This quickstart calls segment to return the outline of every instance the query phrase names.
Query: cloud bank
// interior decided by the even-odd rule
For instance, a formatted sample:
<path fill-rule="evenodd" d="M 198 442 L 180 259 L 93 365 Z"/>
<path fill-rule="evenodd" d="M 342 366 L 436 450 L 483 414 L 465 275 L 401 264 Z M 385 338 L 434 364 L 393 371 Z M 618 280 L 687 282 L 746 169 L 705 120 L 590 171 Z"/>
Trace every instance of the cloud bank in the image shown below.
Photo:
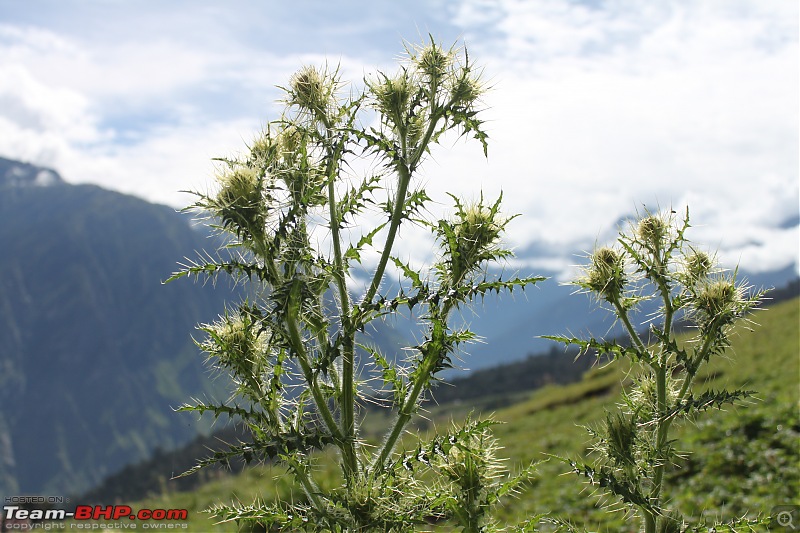
<path fill-rule="evenodd" d="M 490 197 L 503 192 L 507 212 L 522 214 L 511 225 L 509 238 L 519 257 L 516 267 L 567 272 L 577 252 L 614 238 L 616 222 L 643 208 L 691 207 L 694 239 L 717 249 L 722 260 L 758 273 L 798 264 L 798 5 L 792 2 L 723 0 L 658 2 L 482 1 L 417 3 L 399 13 L 388 4 L 332 9 L 322 2 L 268 9 L 237 1 L 220 7 L 208 2 L 117 4 L 52 3 L 47 11 L 0 0 L 0 155 L 55 167 L 71 182 L 90 182 L 178 207 L 192 200 L 178 191 L 205 188 L 213 173 L 211 158 L 241 150 L 263 124 L 279 114 L 277 85 L 302 64 L 339 63 L 345 79 L 358 80 L 376 68 L 390 69 L 404 38 L 415 41 L 429 32 L 448 44 L 463 36 L 492 88 L 485 100 L 491 152 L 485 161 L 477 144 L 449 139 L 433 153 L 421 176 L 429 195 L 445 203 L 445 190 L 473 198 L 481 189 Z M 419 247 L 419 231 L 408 227 L 399 254 L 421 260 L 431 256 L 430 247 Z"/>

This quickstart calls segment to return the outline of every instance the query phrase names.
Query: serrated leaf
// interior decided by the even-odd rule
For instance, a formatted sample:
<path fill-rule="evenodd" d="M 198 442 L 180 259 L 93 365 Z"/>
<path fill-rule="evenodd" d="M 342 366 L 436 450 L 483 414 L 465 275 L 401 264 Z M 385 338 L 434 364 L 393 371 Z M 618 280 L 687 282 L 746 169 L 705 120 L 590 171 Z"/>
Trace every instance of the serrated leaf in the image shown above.
<path fill-rule="evenodd" d="M 704 392 L 697 397 L 690 395 L 684 400 L 680 402 L 668 411 L 662 418 L 669 419 L 682 414 L 687 414 L 698 411 L 704 411 L 710 408 L 715 408 L 720 409 L 727 404 L 732 404 L 754 396 L 757 391 L 743 390 L 728 391 L 724 390 L 718 391 L 710 390 Z"/>
<path fill-rule="evenodd" d="M 586 354 L 591 350 L 595 350 L 598 357 L 602 355 L 611 355 L 613 359 L 617 359 L 621 357 L 627 357 L 634 361 L 638 361 L 642 356 L 634 347 L 625 346 L 613 341 L 599 341 L 595 339 L 586 340 L 574 337 L 544 335 L 540 337 L 551 340 L 570 346 L 579 346 L 579 356 Z"/>

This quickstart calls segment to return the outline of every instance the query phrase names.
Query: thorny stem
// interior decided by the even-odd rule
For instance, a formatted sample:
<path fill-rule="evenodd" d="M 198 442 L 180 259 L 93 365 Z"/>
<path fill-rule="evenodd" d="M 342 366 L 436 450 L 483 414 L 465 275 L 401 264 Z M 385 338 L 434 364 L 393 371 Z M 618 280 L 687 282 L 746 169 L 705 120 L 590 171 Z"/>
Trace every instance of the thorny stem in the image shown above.
<path fill-rule="evenodd" d="M 622 305 L 618 298 L 614 298 L 610 301 L 617 311 L 617 314 L 622 321 L 629 336 L 636 348 L 643 357 L 646 357 L 649 363 L 651 360 L 651 355 L 631 323 L 626 309 Z"/>
<path fill-rule="evenodd" d="M 428 94 L 432 107 L 430 120 L 424 135 L 410 157 L 405 132 L 401 133 L 401 157 L 396 166 L 399 175 L 398 186 L 389 229 L 380 260 L 370 285 L 362 301 L 361 308 L 370 305 L 377 292 L 388 262 L 402 217 L 411 176 L 425 151 L 437 127 L 439 121 L 443 116 L 442 110 L 452 105 L 454 100 L 449 101 L 444 108 L 437 106 L 435 97 L 437 90 L 437 85 L 434 81 Z M 374 471 L 382 470 L 400 435 L 411 417 L 413 409 L 424 387 L 425 377 L 420 377 L 414 384 L 405 400 L 392 429 L 372 465 Z M 432 358 L 427 358 L 423 363 L 421 376 L 429 375 L 436 361 Z M 449 305 L 444 313 L 445 323 L 450 310 Z"/>
<path fill-rule="evenodd" d="M 418 162 L 435 129 L 438 118 L 433 116 L 426 133 L 413 158 L 409 161 L 407 157 L 408 150 L 405 135 L 401 137 L 402 159 L 397 165 L 399 176 L 399 183 L 392 214 L 391 222 L 382 254 L 370 286 L 362 301 L 362 306 L 369 305 L 377 292 L 379 285 L 384 273 L 402 217 L 411 176 L 411 170 Z M 382 447 L 372 466 L 373 470 L 381 470 L 404 428 L 410 419 L 413 407 L 422 391 L 424 379 L 420 378 L 415 383 L 405 400 L 392 429 Z M 422 376 L 428 375 L 433 368 L 434 361 L 428 360 L 422 362 L 424 366 Z"/>
<path fill-rule="evenodd" d="M 376 295 L 391 253 L 398 228 L 401 222 L 411 176 L 425 151 L 435 131 L 439 121 L 443 115 L 442 110 L 434 102 L 429 124 L 424 136 L 409 158 L 406 134 L 401 135 L 401 157 L 396 166 L 399 175 L 398 186 L 389 229 L 381 257 L 370 285 L 362 301 L 362 307 L 368 306 Z M 437 88 L 433 86 L 429 96 L 432 102 Z M 447 104 L 452 105 L 452 101 Z"/>
<path fill-rule="evenodd" d="M 409 168 L 401 162 L 396 166 L 399 174 L 398 187 L 392 212 L 390 225 L 384 247 L 380 259 L 369 288 L 362 301 L 362 306 L 368 306 L 376 294 L 381 281 L 391 253 L 398 228 L 400 224 L 410 181 L 411 175 Z M 404 137 L 402 141 L 403 154 L 405 157 L 406 149 L 406 143 Z"/>
<path fill-rule="evenodd" d="M 298 325 L 299 318 L 295 309 L 287 318 L 286 322 L 291 344 L 303 372 L 304 377 L 310 388 L 316 405 L 328 429 L 338 442 L 342 442 L 344 439 L 333 417 L 326 400 L 320 389 L 310 365 L 305 347 L 302 340 Z M 290 303 L 290 309 L 294 305 Z"/>
<path fill-rule="evenodd" d="M 344 264 L 341 244 L 340 229 L 335 192 L 334 174 L 337 170 L 336 163 L 344 143 L 342 140 L 333 152 L 328 144 L 329 157 L 327 170 L 330 225 L 334 249 L 334 267 L 340 302 L 340 317 L 343 336 L 343 352 L 341 384 L 341 431 L 343 435 L 342 450 L 345 476 L 348 480 L 358 472 L 359 468 L 355 445 L 356 445 L 354 416 L 355 406 L 354 381 L 354 344 L 353 340 L 354 330 L 351 325 L 349 296 L 346 285 Z M 328 131 L 328 139 L 330 142 L 330 128 L 326 122 L 325 126 Z"/>
<path fill-rule="evenodd" d="M 423 372 L 419 373 L 421 377 L 415 381 L 412 389 L 405 398 L 391 431 L 383 445 L 380 453 L 372 465 L 372 469 L 377 472 L 383 470 L 387 460 L 406 425 L 412 416 L 414 408 L 424 387 L 425 380 L 423 376 L 429 376 L 442 353 L 436 353 L 431 356 L 426 357 L 420 364 Z M 443 316 L 442 320 L 446 324 L 449 314 L 453 307 L 452 303 L 446 302 L 442 312 Z"/>
<path fill-rule="evenodd" d="M 311 502 L 314 508 L 320 511 L 324 511 L 324 506 L 319 497 L 319 489 L 308 475 L 305 469 L 300 466 L 295 464 L 296 465 L 292 465 L 292 472 L 299 481 L 302 486 L 305 493 Z"/>
<path fill-rule="evenodd" d="M 645 525 L 645 533 L 655 533 L 656 529 L 656 516 L 649 511 L 644 511 Z"/>
<path fill-rule="evenodd" d="M 651 354 L 630 322 L 627 311 L 621 304 L 618 298 L 614 298 L 611 303 L 615 307 L 618 316 L 622 321 L 631 340 L 642 357 L 654 371 L 656 375 L 657 400 L 660 421 L 661 413 L 666 412 L 666 365 L 664 361 L 654 361 Z M 656 516 L 649 510 L 642 508 L 645 521 L 645 533 L 656 533 Z M 664 466 L 663 462 L 656 466 L 655 480 L 651 498 L 658 498 Z M 666 434 L 666 428 L 661 421 L 656 432 L 659 452 L 663 446 L 662 441 Z"/>
<path fill-rule="evenodd" d="M 668 347 L 666 343 L 671 334 L 674 309 L 672 305 L 670 291 L 664 280 L 659 276 L 656 281 L 664 303 L 665 314 L 664 319 L 664 340 L 662 344 L 662 359 L 659 363 L 656 370 L 657 406 L 658 410 L 656 448 L 662 454 L 665 450 L 671 420 L 667 420 L 665 416 L 667 409 L 667 391 L 666 374 L 668 370 Z M 662 457 L 659 463 L 655 466 L 653 487 L 651 493 L 657 507 L 663 483 L 663 477 L 666 466 L 666 458 Z"/>
<path fill-rule="evenodd" d="M 718 327 L 718 323 L 715 318 L 709 329 L 712 334 L 708 335 L 701 348 L 697 353 L 696 357 L 690 362 L 691 368 L 687 369 L 687 375 L 682 385 L 680 392 L 678 396 L 678 400 L 683 400 L 691 385 L 693 379 L 701 362 L 704 360 L 713 341 L 714 337 L 713 333 L 715 333 Z"/>
<path fill-rule="evenodd" d="M 678 402 L 682 401 L 692 384 L 698 364 L 705 356 L 712 343 L 713 336 L 709 335 L 695 358 L 691 363 L 693 368 L 688 369 L 681 388 L 677 398 Z M 659 413 L 658 428 L 658 449 L 661 450 L 665 444 L 669 429 L 674 418 L 667 418 L 663 416 L 666 411 L 666 408 Z M 667 465 L 663 462 L 657 465 L 655 472 L 653 489 L 651 493 L 651 498 L 659 499 L 662 487 L 664 470 Z M 646 513 L 646 533 L 655 532 L 655 522 L 651 523 L 647 519 L 651 517 Z M 660 378 L 657 383 L 659 398 L 659 405 L 661 405 L 662 380 Z M 663 388 L 666 393 L 665 382 Z"/>

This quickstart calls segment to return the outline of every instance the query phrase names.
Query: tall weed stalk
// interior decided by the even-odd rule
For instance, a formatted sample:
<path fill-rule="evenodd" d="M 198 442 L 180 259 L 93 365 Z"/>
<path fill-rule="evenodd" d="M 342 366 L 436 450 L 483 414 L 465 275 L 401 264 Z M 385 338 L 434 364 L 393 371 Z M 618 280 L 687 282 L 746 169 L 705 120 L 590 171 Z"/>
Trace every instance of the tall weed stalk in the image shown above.
<path fill-rule="evenodd" d="M 198 342 L 215 368 L 230 375 L 237 389 L 228 401 L 219 403 L 196 401 L 180 410 L 236 419 L 250 430 L 251 441 L 238 443 L 200 463 L 198 467 L 239 458 L 283 463 L 305 493 L 301 500 L 217 506 L 212 511 L 221 521 L 254 522 L 270 530 L 351 531 L 406 531 L 431 522 L 446 522 L 464 532 L 503 530 L 491 516 L 495 506 L 532 476 L 530 467 L 510 476 L 499 459 L 490 421 L 468 421 L 424 440 L 408 435 L 409 423 L 419 415 L 420 403 L 444 370 L 450 368 L 460 346 L 476 337 L 467 329 L 454 327 L 453 313 L 488 293 L 525 289 L 543 277 L 495 277 L 489 269 L 512 254 L 502 244 L 502 235 L 510 220 L 500 212 L 500 201 L 466 201 L 451 195 L 454 206 L 451 218 L 427 219 L 431 200 L 417 177 L 424 160 L 446 132 L 477 139 L 486 154 L 488 140 L 480 117 L 480 98 L 486 87 L 465 49 L 445 49 L 432 40 L 419 46 L 409 46 L 395 74 L 378 73 L 366 80 L 363 93 L 345 87 L 337 70 L 307 66 L 292 76 L 285 90 L 284 116 L 268 124 L 241 157 L 221 159 L 215 190 L 200 194 L 192 207 L 225 237 L 225 249 L 190 260 L 171 279 L 187 276 L 205 279 L 228 275 L 250 288 L 247 299 L 212 323 L 201 326 L 206 338 Z M 424 338 L 406 350 L 411 356 L 382 352 L 368 341 L 368 325 L 401 312 L 412 313 L 424 326 Z M 401 227 L 411 223 L 429 229 L 439 246 L 438 257 L 428 268 L 415 268 L 394 252 Z M 363 403 L 378 400 L 395 414 L 384 438 L 378 443 L 366 442 L 359 427 Z M 329 490 L 320 488 L 318 450 L 336 450 L 341 486 Z M 354 269 L 370 274 L 362 294 L 351 288 Z M 532 531 L 538 517 L 533 517 L 513 530 Z M 384 282 L 390 269 L 399 281 L 393 290 Z M 377 371 L 370 383 L 367 361 Z"/>
<path fill-rule="evenodd" d="M 634 386 L 624 394 L 622 406 L 608 413 L 599 427 L 587 428 L 593 440 L 593 463 L 564 458 L 573 471 L 610 496 L 608 502 L 638 516 L 646 533 L 677 533 L 688 530 L 679 509 L 671 508 L 664 475 L 682 454 L 671 432 L 676 424 L 694 420 L 703 412 L 744 401 L 756 394 L 748 390 L 695 392 L 694 383 L 700 371 L 711 359 L 725 356 L 734 324 L 741 320 L 749 322 L 748 314 L 757 307 L 764 294 L 737 280 L 737 272 L 725 272 L 717 268 L 713 256 L 691 245 L 685 234 L 690 227 L 688 210 L 681 219 L 675 212 L 646 213 L 620 234 L 616 245 L 595 248 L 581 274 L 572 284 L 595 299 L 615 316 L 624 329 L 625 341 L 554 336 L 548 338 L 615 361 L 628 360 Z M 762 522 L 742 520 L 726 531 L 748 531 Z M 657 301 L 658 312 L 649 316 L 642 311 L 643 303 Z M 679 341 L 679 330 L 691 333 L 689 340 Z M 648 324 L 645 333 L 639 324 Z"/>

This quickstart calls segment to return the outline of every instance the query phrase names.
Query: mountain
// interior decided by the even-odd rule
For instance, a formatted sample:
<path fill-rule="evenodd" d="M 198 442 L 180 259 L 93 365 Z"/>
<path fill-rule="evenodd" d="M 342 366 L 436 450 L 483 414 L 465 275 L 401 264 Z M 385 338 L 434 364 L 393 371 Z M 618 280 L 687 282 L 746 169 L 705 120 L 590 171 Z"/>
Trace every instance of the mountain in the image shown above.
<path fill-rule="evenodd" d="M 155 447 L 169 448 L 194 438 L 200 429 L 193 418 L 173 413 L 172 409 L 192 396 L 221 395 L 223 380 L 211 381 L 191 337 L 197 323 L 215 319 L 232 293 L 221 284 L 220 290 L 181 282 L 162 286 L 180 259 L 208 246 L 207 235 L 192 228 L 186 217 L 169 208 L 90 185 L 69 185 L 54 171 L 0 157 L 0 385 L 0 495 L 37 494 L 68 494 L 88 488 L 124 465 L 149 455 Z"/>

